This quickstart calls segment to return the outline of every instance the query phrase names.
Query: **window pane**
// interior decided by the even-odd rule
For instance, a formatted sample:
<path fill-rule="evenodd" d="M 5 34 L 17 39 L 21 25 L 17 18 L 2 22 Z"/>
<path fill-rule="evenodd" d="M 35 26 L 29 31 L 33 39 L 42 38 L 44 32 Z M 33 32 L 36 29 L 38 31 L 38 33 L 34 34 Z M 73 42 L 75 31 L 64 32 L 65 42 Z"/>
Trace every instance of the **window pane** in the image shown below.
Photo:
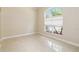
<path fill-rule="evenodd" d="M 63 9 L 61 8 L 48 8 L 48 9 L 45 13 L 45 30 L 48 32 L 58 34 L 62 34 L 63 26 Z"/>

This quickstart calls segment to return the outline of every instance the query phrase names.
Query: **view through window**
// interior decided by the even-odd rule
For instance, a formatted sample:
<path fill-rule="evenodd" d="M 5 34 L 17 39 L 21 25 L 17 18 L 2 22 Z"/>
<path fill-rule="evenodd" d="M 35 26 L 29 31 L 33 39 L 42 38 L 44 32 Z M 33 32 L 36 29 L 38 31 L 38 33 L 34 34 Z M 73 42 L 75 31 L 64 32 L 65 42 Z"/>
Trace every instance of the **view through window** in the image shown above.
<path fill-rule="evenodd" d="M 63 9 L 61 8 L 57 8 L 53 7 L 55 8 L 49 8 L 45 11 L 44 15 L 45 25 L 45 31 L 48 32 L 62 35 L 63 25 Z"/>

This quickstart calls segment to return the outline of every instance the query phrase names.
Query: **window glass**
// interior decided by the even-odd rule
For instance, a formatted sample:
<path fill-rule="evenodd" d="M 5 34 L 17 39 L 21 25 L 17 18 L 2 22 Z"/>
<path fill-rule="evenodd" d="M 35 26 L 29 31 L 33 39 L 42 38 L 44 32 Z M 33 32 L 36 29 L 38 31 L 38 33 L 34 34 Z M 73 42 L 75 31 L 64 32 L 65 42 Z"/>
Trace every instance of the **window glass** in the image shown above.
<path fill-rule="evenodd" d="M 63 9 L 61 8 L 49 8 L 45 11 L 44 15 L 45 21 L 45 31 L 48 32 L 62 35 L 63 25 Z"/>

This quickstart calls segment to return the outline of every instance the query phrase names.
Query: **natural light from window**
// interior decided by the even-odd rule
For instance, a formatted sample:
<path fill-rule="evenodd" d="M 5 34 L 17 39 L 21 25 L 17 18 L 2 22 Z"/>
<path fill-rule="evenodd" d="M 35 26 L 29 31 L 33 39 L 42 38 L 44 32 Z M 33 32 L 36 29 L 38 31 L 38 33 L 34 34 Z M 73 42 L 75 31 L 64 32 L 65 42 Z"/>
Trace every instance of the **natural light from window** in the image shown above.
<path fill-rule="evenodd" d="M 55 8 L 49 8 L 45 11 L 44 15 L 45 25 L 45 31 L 51 33 L 58 34 L 62 35 L 63 25 L 63 9 L 61 8 L 57 8 L 53 7 Z"/>

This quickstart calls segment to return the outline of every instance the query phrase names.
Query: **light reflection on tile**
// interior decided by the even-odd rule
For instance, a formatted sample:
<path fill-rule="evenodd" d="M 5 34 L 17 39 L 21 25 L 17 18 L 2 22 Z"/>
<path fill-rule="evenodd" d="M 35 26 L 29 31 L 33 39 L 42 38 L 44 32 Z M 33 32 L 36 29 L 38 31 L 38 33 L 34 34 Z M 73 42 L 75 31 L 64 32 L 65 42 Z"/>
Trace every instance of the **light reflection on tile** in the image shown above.
<path fill-rule="evenodd" d="M 61 52 L 62 50 L 62 46 L 59 45 L 51 42 L 51 41 L 48 40 L 48 44 L 50 48 L 57 52 Z"/>
<path fill-rule="evenodd" d="M 9 52 L 73 52 L 71 51 L 75 52 L 73 51 L 79 51 L 79 48 L 65 43 L 54 39 L 52 39 L 39 35 L 35 34 L 37 35 L 33 35 L 21 37 L 13 38 L 5 40 L 4 39 L 1 43 L 0 41 L 1 48 L 0 46 L 0 51 Z"/>

